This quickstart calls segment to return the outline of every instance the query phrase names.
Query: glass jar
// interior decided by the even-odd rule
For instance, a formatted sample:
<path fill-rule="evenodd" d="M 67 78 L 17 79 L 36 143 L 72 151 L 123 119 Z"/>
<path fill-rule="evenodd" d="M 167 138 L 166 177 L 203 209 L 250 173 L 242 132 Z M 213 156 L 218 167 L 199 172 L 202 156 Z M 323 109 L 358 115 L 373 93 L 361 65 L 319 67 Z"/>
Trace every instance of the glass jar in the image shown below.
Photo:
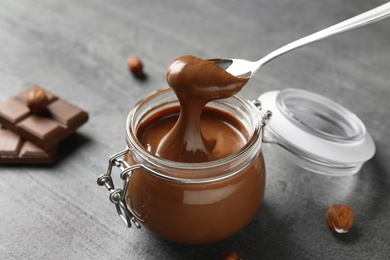
<path fill-rule="evenodd" d="M 260 96 L 257 100 L 251 101 L 236 96 L 226 99 L 209 102 L 206 106 L 226 112 L 240 121 L 248 133 L 247 142 L 238 152 L 218 160 L 202 163 L 181 163 L 160 158 L 147 151 L 137 138 L 137 128 L 144 122 L 154 118 L 163 111 L 171 111 L 180 104 L 171 88 L 165 88 L 152 93 L 143 99 L 130 111 L 126 123 L 127 136 L 126 141 L 126 149 L 110 157 L 107 173 L 99 176 L 98 185 L 104 185 L 110 192 L 110 199 L 116 206 L 117 212 L 128 227 L 133 224 L 140 229 L 141 224 L 162 238 L 179 243 L 194 244 L 209 243 L 229 237 L 245 226 L 256 214 L 262 202 L 265 188 L 265 167 L 261 147 L 264 142 L 273 144 L 299 165 L 314 172 L 338 176 L 350 175 L 358 172 L 364 162 L 371 158 L 375 152 L 375 145 L 359 118 L 343 107 L 328 99 L 307 91 L 292 89 L 268 92 Z M 115 188 L 111 175 L 114 166 L 120 168 L 121 172 L 120 176 L 124 181 L 123 189 Z"/>
<path fill-rule="evenodd" d="M 240 151 L 230 156 L 214 161 L 202 163 L 181 163 L 163 159 L 155 156 L 147 151 L 137 138 L 137 128 L 144 120 L 164 110 L 180 106 L 172 89 L 162 89 L 143 99 L 130 113 L 127 119 L 127 145 L 130 151 L 125 156 L 125 161 L 131 165 L 142 165 L 141 169 L 134 170 L 127 190 L 125 201 L 128 207 L 136 219 L 149 229 L 158 235 L 168 240 L 183 243 L 196 244 L 216 241 L 227 237 L 237 232 L 249 222 L 257 212 L 263 199 L 265 184 L 265 168 L 262 154 L 260 153 L 262 128 L 260 115 L 254 105 L 250 102 L 237 97 L 211 102 L 207 106 L 226 112 L 235 118 L 240 118 L 250 137 Z"/>

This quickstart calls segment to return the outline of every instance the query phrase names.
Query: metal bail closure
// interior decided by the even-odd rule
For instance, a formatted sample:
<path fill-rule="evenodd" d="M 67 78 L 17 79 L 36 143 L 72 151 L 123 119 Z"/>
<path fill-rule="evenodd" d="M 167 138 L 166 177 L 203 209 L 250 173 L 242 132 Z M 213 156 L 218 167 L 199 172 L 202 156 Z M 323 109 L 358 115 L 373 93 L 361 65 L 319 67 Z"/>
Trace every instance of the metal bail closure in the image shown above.
<path fill-rule="evenodd" d="M 252 102 L 258 109 L 262 116 L 261 125 L 263 128 L 268 123 L 272 116 L 272 111 L 268 110 L 265 112 L 263 111 L 262 106 L 260 100 L 253 100 Z"/>
<path fill-rule="evenodd" d="M 336 176 L 343 176 L 355 174 L 360 170 L 363 164 L 375 154 L 375 145 L 371 137 L 367 132 L 365 126 L 357 116 L 347 109 L 331 100 L 317 94 L 308 91 L 296 89 L 287 89 L 280 91 L 272 91 L 262 94 L 258 99 L 262 111 L 272 110 L 272 120 L 265 120 L 268 127 L 263 127 L 263 142 L 267 143 L 278 144 L 275 147 L 279 149 L 283 155 L 294 161 L 297 165 L 317 173 Z"/>
<path fill-rule="evenodd" d="M 118 158 L 123 156 L 130 151 L 127 147 L 126 149 L 120 152 L 115 154 L 109 159 L 109 163 L 108 168 L 106 173 L 99 176 L 97 180 L 98 185 L 106 187 L 110 193 L 109 197 L 111 202 L 115 204 L 117 213 L 124 223 L 130 228 L 131 226 L 131 221 L 137 228 L 141 228 L 141 226 L 138 219 L 135 218 L 133 213 L 128 209 L 126 205 L 125 198 L 130 180 L 133 170 L 141 168 L 141 165 L 136 165 L 130 166 L 125 160 Z M 123 181 L 124 179 L 124 185 L 123 189 L 115 188 L 111 175 L 113 166 L 120 168 L 121 172 L 120 176 Z"/>

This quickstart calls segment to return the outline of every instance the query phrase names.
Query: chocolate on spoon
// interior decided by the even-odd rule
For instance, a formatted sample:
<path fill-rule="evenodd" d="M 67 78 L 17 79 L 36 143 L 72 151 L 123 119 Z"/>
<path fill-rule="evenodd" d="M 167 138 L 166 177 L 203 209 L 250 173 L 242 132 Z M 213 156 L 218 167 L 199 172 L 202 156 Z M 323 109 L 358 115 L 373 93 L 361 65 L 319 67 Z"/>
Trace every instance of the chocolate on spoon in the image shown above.
<path fill-rule="evenodd" d="M 156 155 L 166 159 L 190 163 L 213 161 L 213 150 L 216 141 L 213 139 L 207 140 L 201 132 L 200 123 L 201 114 L 204 106 L 211 101 L 219 99 L 229 98 L 241 90 L 250 78 L 239 78 L 232 75 L 219 67 L 210 60 L 205 60 L 192 56 L 183 56 L 174 60 L 168 67 L 166 77 L 168 83 L 175 93 L 179 101 L 181 108 L 179 117 L 176 123 L 169 133 L 162 139 L 156 151 Z"/>

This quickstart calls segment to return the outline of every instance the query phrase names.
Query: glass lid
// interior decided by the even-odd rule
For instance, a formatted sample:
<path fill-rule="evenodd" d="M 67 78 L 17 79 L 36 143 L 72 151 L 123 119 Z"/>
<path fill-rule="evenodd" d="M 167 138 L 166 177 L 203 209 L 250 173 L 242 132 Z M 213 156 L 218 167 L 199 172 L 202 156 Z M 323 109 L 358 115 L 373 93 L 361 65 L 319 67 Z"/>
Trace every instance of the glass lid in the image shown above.
<path fill-rule="evenodd" d="M 263 141 L 266 143 L 275 143 L 282 153 L 302 167 L 315 172 L 329 175 L 342 176 L 354 174 L 358 172 L 364 163 L 372 157 L 375 153 L 375 145 L 370 135 L 366 132 L 366 128 L 360 119 L 353 113 L 342 106 L 329 99 L 314 93 L 308 91 L 297 89 L 288 89 L 280 91 L 271 91 L 263 94 L 257 99 L 261 102 L 262 110 L 264 111 L 268 110 L 272 111 L 272 117 L 265 127 Z"/>

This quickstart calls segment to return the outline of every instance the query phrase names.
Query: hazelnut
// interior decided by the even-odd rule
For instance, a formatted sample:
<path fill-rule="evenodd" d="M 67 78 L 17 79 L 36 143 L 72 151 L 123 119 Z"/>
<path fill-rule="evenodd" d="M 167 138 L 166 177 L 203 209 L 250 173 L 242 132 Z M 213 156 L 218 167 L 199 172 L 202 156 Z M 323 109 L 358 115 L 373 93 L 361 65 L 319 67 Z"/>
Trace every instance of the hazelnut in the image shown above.
<path fill-rule="evenodd" d="M 129 69 L 133 74 L 135 76 L 139 78 L 143 77 L 144 76 L 143 69 L 143 64 L 140 59 L 136 56 L 130 56 L 127 61 L 127 64 Z"/>
<path fill-rule="evenodd" d="M 44 90 L 39 88 L 36 88 L 32 90 L 28 94 L 26 102 L 28 107 L 30 108 L 33 113 L 38 113 L 36 114 L 43 113 L 46 109 L 46 107 L 49 101 L 45 91 Z"/>
<path fill-rule="evenodd" d="M 345 205 L 337 205 L 329 207 L 329 208 L 326 213 L 326 219 L 327 223 L 331 230 L 338 233 L 347 233 L 352 226 L 354 221 L 354 214 L 352 210 L 349 206 Z"/>
<path fill-rule="evenodd" d="M 243 259 L 239 256 L 238 256 L 236 252 L 232 251 L 225 255 L 224 260 L 241 260 Z"/>

